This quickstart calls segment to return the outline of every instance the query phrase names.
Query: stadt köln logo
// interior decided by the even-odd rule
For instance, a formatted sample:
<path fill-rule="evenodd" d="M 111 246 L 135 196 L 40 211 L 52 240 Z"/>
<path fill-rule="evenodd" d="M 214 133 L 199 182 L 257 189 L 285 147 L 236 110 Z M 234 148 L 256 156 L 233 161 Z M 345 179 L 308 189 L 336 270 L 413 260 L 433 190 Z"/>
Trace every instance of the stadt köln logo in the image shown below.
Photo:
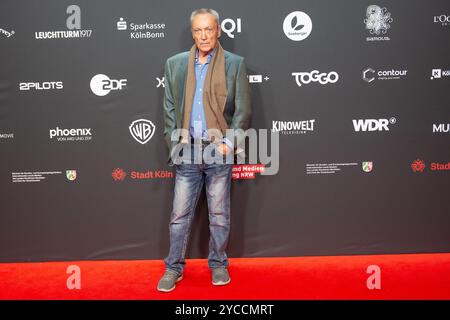
<path fill-rule="evenodd" d="M 115 168 L 112 173 L 112 178 L 116 181 L 122 181 L 124 180 L 126 176 L 126 172 L 123 169 L 119 168 Z"/>
<path fill-rule="evenodd" d="M 440 171 L 446 171 L 446 172 L 450 171 L 450 161 L 445 163 L 441 162 L 434 161 L 432 162 L 431 162 L 428 168 L 431 172 Z M 422 172 L 426 169 L 426 165 L 424 161 L 420 159 L 415 159 L 411 164 L 411 168 L 413 172 Z"/>
<path fill-rule="evenodd" d="M 129 173 L 129 179 L 136 181 L 152 180 L 159 179 L 170 179 L 174 178 L 174 172 L 167 170 L 148 170 L 144 171 L 130 170 Z M 115 168 L 112 173 L 112 177 L 114 181 L 123 181 L 127 177 L 127 173 L 121 168 Z"/>
<path fill-rule="evenodd" d="M 426 166 L 426 165 L 424 161 L 420 159 L 415 159 L 411 164 L 411 168 L 413 172 L 423 172 Z"/>
<path fill-rule="evenodd" d="M 66 170 L 66 176 L 68 180 L 73 181 L 77 178 L 77 171 L 75 170 Z"/>
<path fill-rule="evenodd" d="M 138 142 L 142 144 L 144 144 L 148 142 L 153 136 L 155 132 L 155 126 L 150 120 L 144 119 L 139 119 L 132 122 L 129 127 L 129 130 L 133 138 Z"/>
<path fill-rule="evenodd" d="M 362 170 L 367 173 L 372 171 L 373 169 L 373 162 L 371 161 L 364 161 L 366 162 L 362 162 Z"/>

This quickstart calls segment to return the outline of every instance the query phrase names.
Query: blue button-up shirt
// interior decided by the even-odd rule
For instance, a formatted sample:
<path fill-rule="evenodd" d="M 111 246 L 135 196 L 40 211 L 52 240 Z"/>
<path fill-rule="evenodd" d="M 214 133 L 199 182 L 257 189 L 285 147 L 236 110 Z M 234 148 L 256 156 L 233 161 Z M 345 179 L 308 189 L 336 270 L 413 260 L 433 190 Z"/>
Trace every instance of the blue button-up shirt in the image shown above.
<path fill-rule="evenodd" d="M 208 140 L 206 119 L 203 104 L 203 98 L 204 84 L 209 64 L 214 53 L 217 50 L 215 49 L 208 54 L 206 64 L 201 64 L 199 60 L 199 54 L 197 49 L 196 51 L 195 64 L 196 86 L 192 109 L 191 113 L 190 124 L 190 134 L 193 138 L 198 139 Z"/>

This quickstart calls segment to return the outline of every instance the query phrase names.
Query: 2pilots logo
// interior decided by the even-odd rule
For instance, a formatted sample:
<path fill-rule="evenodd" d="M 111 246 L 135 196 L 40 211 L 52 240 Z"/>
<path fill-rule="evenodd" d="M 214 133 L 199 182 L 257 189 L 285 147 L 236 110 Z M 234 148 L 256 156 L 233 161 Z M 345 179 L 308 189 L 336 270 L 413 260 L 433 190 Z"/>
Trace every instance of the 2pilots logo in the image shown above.
<path fill-rule="evenodd" d="M 323 85 L 330 83 L 335 83 L 339 80 L 339 76 L 337 72 L 333 71 L 332 71 L 328 73 L 319 73 L 319 71 L 315 70 L 314 70 L 310 72 L 296 72 L 292 73 L 298 86 L 301 87 L 303 83 L 304 84 L 308 84 L 312 82 L 318 82 Z"/>
<path fill-rule="evenodd" d="M 93 93 L 98 96 L 104 96 L 108 94 L 111 90 L 122 90 L 127 84 L 127 79 L 122 79 L 118 80 L 114 79 L 110 79 L 107 75 L 101 74 L 97 74 L 91 79 L 90 83 L 90 87 Z"/>
<path fill-rule="evenodd" d="M 23 82 L 19 83 L 19 90 L 23 91 L 36 90 L 58 90 L 63 89 L 63 82 L 61 81 L 46 81 L 42 82 Z"/>
<path fill-rule="evenodd" d="M 307 38 L 310 34 L 312 30 L 312 22 L 310 17 L 305 13 L 301 11 L 295 11 L 288 14 L 284 20 L 283 25 L 283 29 L 286 36 L 290 39 L 294 41 L 301 41 Z"/>
<path fill-rule="evenodd" d="M 129 130 L 133 138 L 138 142 L 142 144 L 146 143 L 151 139 L 155 132 L 155 126 L 150 120 L 144 119 L 139 119 L 132 122 L 129 127 Z"/>

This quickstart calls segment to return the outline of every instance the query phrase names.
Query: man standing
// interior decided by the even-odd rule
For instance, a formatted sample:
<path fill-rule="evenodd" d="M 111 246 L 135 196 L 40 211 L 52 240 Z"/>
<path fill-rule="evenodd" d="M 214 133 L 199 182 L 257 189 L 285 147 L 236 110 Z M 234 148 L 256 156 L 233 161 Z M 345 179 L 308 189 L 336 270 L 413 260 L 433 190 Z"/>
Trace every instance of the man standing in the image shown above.
<path fill-rule="evenodd" d="M 191 15 L 191 31 L 195 43 L 189 52 L 180 53 L 168 59 L 165 66 L 165 89 L 164 102 L 165 138 L 172 156 L 176 146 L 182 144 L 204 152 L 212 147 L 214 152 L 224 158 L 233 154 L 239 141 L 235 138 L 229 139 L 223 137 L 227 129 L 248 129 L 251 115 L 250 92 L 244 61 L 242 57 L 224 50 L 220 44 L 219 39 L 221 32 L 218 13 L 211 9 L 197 9 Z M 167 292 L 174 290 L 176 282 L 182 280 L 185 263 L 185 253 L 196 205 L 204 183 L 206 184 L 206 192 L 209 215 L 209 228 L 210 232 L 208 265 L 212 273 L 212 285 L 225 285 L 231 281 L 228 271 L 228 259 L 225 251 L 228 243 L 230 227 L 230 194 L 232 170 L 232 163 L 209 163 L 193 161 L 192 153 L 188 156 L 184 155 L 182 163 L 176 164 L 176 174 L 173 207 L 169 223 L 170 245 L 168 256 L 164 259 L 166 270 L 157 287 L 158 291 Z M 177 129 L 182 131 L 181 140 L 175 139 L 173 134 Z"/>

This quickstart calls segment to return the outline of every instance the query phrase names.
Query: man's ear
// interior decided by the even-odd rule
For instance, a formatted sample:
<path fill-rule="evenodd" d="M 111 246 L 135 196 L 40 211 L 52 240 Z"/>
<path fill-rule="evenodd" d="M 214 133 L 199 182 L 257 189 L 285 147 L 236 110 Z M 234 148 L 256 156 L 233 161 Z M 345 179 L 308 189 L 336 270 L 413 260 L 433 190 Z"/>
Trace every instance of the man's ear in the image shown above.
<path fill-rule="evenodd" d="M 222 37 L 221 36 L 221 28 L 219 24 L 218 24 L 217 28 L 218 26 L 218 38 Z"/>

